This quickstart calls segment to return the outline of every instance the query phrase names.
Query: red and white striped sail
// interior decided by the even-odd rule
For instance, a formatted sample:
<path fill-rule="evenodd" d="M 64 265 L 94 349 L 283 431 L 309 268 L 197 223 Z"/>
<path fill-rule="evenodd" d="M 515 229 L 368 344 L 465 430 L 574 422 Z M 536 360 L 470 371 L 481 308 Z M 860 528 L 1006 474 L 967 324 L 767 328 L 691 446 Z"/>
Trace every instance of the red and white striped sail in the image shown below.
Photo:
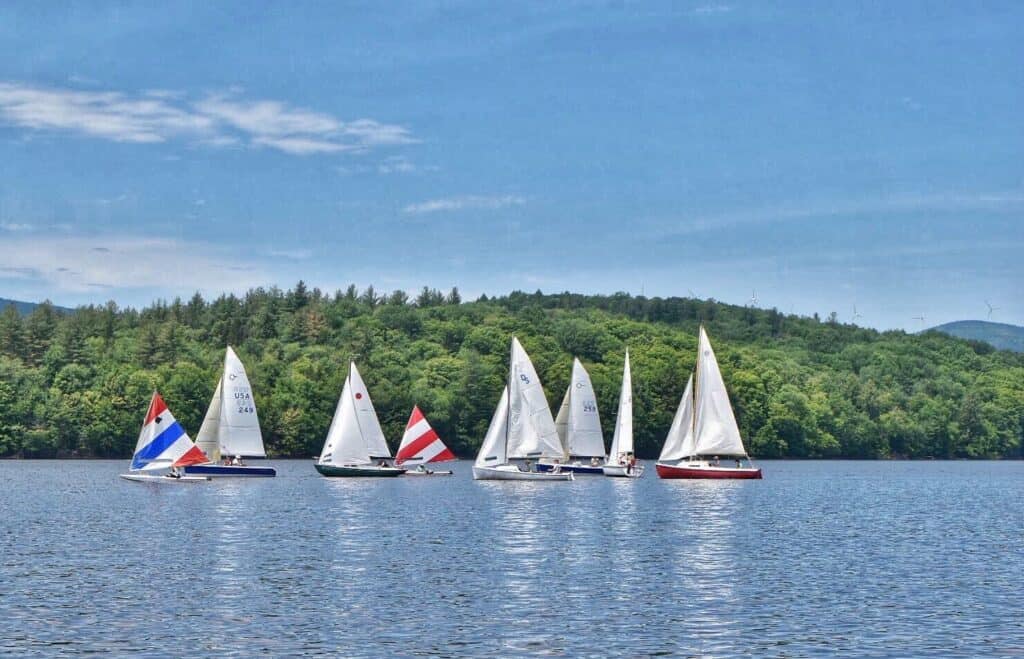
<path fill-rule="evenodd" d="M 396 454 L 395 461 L 399 465 L 407 461 L 419 463 L 438 462 L 455 460 L 456 456 L 450 451 L 430 425 L 418 407 L 414 406 L 399 448 Z"/>

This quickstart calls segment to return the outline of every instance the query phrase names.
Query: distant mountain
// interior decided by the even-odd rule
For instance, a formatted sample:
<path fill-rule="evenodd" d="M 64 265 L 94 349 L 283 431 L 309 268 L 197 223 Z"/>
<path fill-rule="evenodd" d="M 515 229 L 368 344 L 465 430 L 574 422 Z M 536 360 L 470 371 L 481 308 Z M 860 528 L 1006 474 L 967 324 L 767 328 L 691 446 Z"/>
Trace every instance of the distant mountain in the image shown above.
<path fill-rule="evenodd" d="M 930 329 L 960 338 L 986 342 L 999 349 L 1017 352 L 1024 352 L 1024 327 L 1009 324 L 975 320 L 949 322 Z"/>
<path fill-rule="evenodd" d="M 39 305 L 38 303 L 26 302 L 4 298 L 0 298 L 0 313 L 9 305 L 14 305 L 20 314 L 25 315 L 29 314 Z M 73 309 L 54 305 L 55 310 L 62 313 L 69 313 L 73 311 Z"/>

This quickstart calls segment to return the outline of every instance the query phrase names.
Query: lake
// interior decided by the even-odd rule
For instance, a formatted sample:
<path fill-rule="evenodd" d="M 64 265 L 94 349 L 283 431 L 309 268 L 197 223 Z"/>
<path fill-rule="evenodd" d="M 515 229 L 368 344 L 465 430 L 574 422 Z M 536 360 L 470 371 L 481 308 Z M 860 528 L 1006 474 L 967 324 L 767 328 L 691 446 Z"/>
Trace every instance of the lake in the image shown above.
<path fill-rule="evenodd" d="M 317 475 L 311 461 L 269 461 L 279 470 L 278 478 L 157 486 L 120 480 L 126 461 L 0 461 L 0 653 L 53 655 L 105 652 L 157 655 L 337 654 L 350 656 L 411 655 L 543 655 L 821 656 L 841 653 L 862 656 L 1024 655 L 1024 462 L 830 462 L 762 461 L 763 481 L 660 481 L 650 464 L 639 482 L 582 476 L 572 483 L 473 482 L 468 461 L 458 462 L 452 478 L 327 479 Z"/>

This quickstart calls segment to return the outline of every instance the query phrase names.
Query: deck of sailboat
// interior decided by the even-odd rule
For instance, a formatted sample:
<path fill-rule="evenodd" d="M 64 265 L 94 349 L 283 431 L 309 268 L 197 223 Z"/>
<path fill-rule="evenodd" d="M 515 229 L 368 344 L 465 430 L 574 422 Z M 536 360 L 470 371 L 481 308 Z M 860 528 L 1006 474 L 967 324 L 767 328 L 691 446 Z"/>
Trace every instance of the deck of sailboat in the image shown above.
<path fill-rule="evenodd" d="M 138 482 L 160 484 L 169 483 L 192 483 L 205 482 L 211 480 L 208 476 L 189 476 L 173 477 L 168 474 L 125 473 L 120 475 L 121 478 L 129 481 Z"/>
<path fill-rule="evenodd" d="M 570 472 L 580 474 L 586 474 L 599 475 L 603 474 L 602 464 L 594 465 L 587 463 L 576 462 L 558 463 L 538 461 L 536 468 L 538 472 L 544 472 L 549 473 L 553 471 L 557 465 L 562 472 Z"/>
<path fill-rule="evenodd" d="M 271 467 L 267 467 L 248 465 L 224 465 L 211 463 L 185 467 L 185 473 L 191 475 L 199 475 L 219 477 L 276 477 L 276 469 Z"/>
<path fill-rule="evenodd" d="M 315 468 L 322 475 L 326 477 L 395 477 L 404 474 L 407 470 L 395 467 L 384 467 L 377 465 L 337 465 L 316 463 Z"/>

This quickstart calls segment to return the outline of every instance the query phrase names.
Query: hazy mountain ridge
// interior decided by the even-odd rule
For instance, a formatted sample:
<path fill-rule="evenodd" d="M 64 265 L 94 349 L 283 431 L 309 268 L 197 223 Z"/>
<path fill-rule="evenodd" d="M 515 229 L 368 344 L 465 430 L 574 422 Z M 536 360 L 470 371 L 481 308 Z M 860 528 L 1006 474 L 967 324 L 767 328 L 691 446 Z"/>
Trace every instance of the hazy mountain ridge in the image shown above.
<path fill-rule="evenodd" d="M 28 302 L 5 298 L 0 297 L 0 311 L 13 304 L 19 314 L 26 315 L 30 313 L 42 303 Z M 70 308 L 52 305 L 55 310 L 61 313 L 72 313 L 74 310 Z"/>
<path fill-rule="evenodd" d="M 1011 324 L 977 320 L 965 320 L 947 323 L 934 327 L 929 331 L 936 331 L 959 338 L 986 342 L 998 349 L 1024 353 L 1024 327 Z"/>

